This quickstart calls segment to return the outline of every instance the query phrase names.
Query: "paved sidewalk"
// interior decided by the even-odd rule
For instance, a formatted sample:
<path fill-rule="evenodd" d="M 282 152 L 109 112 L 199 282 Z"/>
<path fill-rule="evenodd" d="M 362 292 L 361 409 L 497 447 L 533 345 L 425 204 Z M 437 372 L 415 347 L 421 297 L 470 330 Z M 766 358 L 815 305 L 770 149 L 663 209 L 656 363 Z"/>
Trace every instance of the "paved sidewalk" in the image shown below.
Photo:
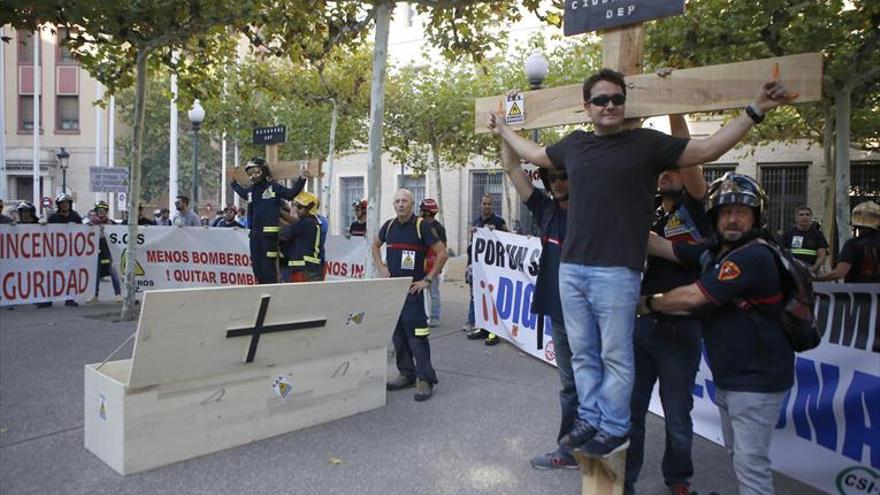
<path fill-rule="evenodd" d="M 45 310 L 27 306 L 0 310 L 0 494 L 25 494 L 443 494 L 580 494 L 580 476 L 577 471 L 543 472 L 529 468 L 528 458 L 552 450 L 558 425 L 557 371 L 506 344 L 490 347 L 467 339 L 459 329 L 467 309 L 465 285 L 452 282 L 443 285 L 443 325 L 432 333 L 432 355 L 440 382 L 431 401 L 416 403 L 411 390 L 389 393 L 385 408 L 123 478 L 83 448 L 83 364 L 101 361 L 135 331 L 135 322 L 116 322 L 121 305 L 109 302 L 72 309 L 59 304 Z M 701 493 L 735 494 L 736 485 L 729 459 L 722 448 L 697 437 L 693 448 L 697 473 L 692 486 Z M 648 422 L 646 464 L 638 490 L 645 494 L 666 494 L 659 468 L 663 445 L 663 423 L 652 415 Z M 779 475 L 776 493 L 798 495 L 820 493 Z M 132 349 L 127 345 L 116 358 L 128 357 Z"/>

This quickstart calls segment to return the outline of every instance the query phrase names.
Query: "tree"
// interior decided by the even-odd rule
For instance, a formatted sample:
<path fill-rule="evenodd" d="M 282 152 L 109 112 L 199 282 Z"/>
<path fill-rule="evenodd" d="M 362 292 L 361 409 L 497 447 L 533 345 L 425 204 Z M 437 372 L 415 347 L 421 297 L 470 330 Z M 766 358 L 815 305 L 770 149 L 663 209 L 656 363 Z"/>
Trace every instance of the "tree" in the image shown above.
<path fill-rule="evenodd" d="M 822 144 L 828 175 L 836 179 L 826 184 L 825 201 L 827 215 L 836 220 L 840 245 L 849 237 L 849 147 L 880 151 L 880 51 L 878 45 L 880 18 L 880 3 L 870 0 L 805 2 L 800 0 L 768 0 L 761 2 L 730 2 L 722 0 L 689 1 L 687 14 L 649 25 L 646 34 L 646 53 L 650 64 L 684 67 L 817 51 L 824 54 L 824 95 L 820 103 L 786 108 L 772 114 L 750 139 L 759 141 L 809 138 Z"/>

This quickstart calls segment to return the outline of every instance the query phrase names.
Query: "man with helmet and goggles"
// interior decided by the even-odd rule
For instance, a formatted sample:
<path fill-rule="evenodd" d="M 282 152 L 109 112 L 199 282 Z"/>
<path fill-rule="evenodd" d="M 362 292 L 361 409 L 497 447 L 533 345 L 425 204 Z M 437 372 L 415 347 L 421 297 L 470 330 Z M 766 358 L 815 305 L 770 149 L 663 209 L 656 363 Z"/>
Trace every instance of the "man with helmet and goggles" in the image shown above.
<path fill-rule="evenodd" d="M 49 215 L 47 222 L 52 224 L 61 223 L 74 223 L 79 224 L 83 223 L 81 216 L 77 212 L 72 209 L 73 199 L 69 194 L 64 193 L 57 196 L 55 200 L 56 211 Z"/>
<path fill-rule="evenodd" d="M 289 282 L 305 282 L 320 281 L 324 279 L 321 261 L 324 248 L 321 234 L 321 230 L 317 217 L 318 210 L 317 205 L 318 201 L 315 195 L 306 191 L 302 191 L 293 200 L 296 220 L 283 228 L 280 233 L 280 244 L 287 260 L 289 273 Z"/>
<path fill-rule="evenodd" d="M 260 284 L 278 283 L 279 274 L 278 259 L 279 255 L 278 236 L 280 231 L 279 218 L 283 200 L 292 200 L 302 191 L 309 176 L 308 170 L 304 167 L 293 188 L 288 188 L 272 180 L 267 162 L 260 157 L 252 157 L 245 166 L 245 170 L 251 182 L 250 186 L 242 186 L 233 178 L 231 186 L 238 196 L 247 201 L 247 223 L 249 227 L 250 253 L 254 275 Z"/>
<path fill-rule="evenodd" d="M 845 242 L 841 251 L 838 263 L 832 271 L 816 279 L 820 281 L 843 279 L 848 283 L 880 283 L 880 205 L 872 201 L 867 201 L 856 206 L 852 213 L 851 224 L 855 231 L 855 237 Z"/>
<path fill-rule="evenodd" d="M 701 243 L 671 241 L 652 234 L 647 248 L 650 254 L 689 265 L 701 267 L 702 273 L 697 282 L 665 292 L 642 296 L 638 313 L 682 314 L 700 312 L 703 323 L 703 335 L 708 361 L 716 388 L 715 401 L 720 410 L 725 444 L 732 455 L 740 494 L 773 494 L 773 480 L 769 455 L 770 441 L 782 402 L 793 383 L 794 369 L 794 353 L 782 327 L 784 293 L 780 271 L 774 252 L 762 243 L 774 241 L 763 223 L 767 198 L 761 186 L 751 177 L 729 172 L 709 186 L 707 209 L 714 230 L 709 240 Z"/>
<path fill-rule="evenodd" d="M 17 224 L 34 224 L 39 223 L 36 213 L 36 208 L 30 201 L 21 201 L 16 208 L 18 219 Z"/>
<path fill-rule="evenodd" d="M 353 202 L 352 207 L 354 211 L 355 219 L 351 224 L 348 233 L 349 236 L 358 236 L 362 237 L 366 236 L 366 223 L 367 209 L 368 203 L 366 198 Z"/>

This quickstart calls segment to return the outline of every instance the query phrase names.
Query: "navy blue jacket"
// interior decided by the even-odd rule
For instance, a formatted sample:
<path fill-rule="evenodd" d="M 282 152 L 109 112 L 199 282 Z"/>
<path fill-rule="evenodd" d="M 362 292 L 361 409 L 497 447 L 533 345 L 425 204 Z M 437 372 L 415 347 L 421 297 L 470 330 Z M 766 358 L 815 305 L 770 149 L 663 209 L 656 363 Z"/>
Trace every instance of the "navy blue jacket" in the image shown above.
<path fill-rule="evenodd" d="M 243 199 L 247 200 L 248 204 L 247 217 L 247 224 L 250 229 L 250 236 L 277 236 L 279 232 L 279 214 L 282 204 L 281 199 L 291 200 L 302 190 L 306 182 L 304 178 L 299 178 L 295 183 L 292 189 L 273 181 L 264 181 L 245 187 L 234 181 L 231 184 L 232 189 Z"/>

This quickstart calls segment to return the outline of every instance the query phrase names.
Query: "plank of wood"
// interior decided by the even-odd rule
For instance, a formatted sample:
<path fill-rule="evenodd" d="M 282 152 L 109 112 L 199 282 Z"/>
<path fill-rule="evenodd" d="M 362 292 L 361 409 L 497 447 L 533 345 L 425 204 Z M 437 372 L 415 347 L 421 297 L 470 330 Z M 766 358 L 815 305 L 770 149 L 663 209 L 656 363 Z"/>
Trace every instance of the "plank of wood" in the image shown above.
<path fill-rule="evenodd" d="M 285 284 L 151 291 L 145 292 L 132 359 L 128 388 L 133 389 L 256 368 L 269 368 L 289 363 L 302 362 L 345 352 L 387 345 L 389 330 L 399 316 L 409 284 L 408 279 L 397 278 L 294 284 Z M 263 295 L 271 296 L 264 325 L 326 319 L 326 324 L 321 328 L 269 333 L 260 335 L 253 363 L 245 363 L 251 336 L 227 338 L 227 330 L 254 326 Z M 348 323 L 349 315 L 365 312 L 361 323 Z"/>
<path fill-rule="evenodd" d="M 271 176 L 274 180 L 291 179 L 297 179 L 301 173 L 301 168 L 305 165 L 313 176 L 318 176 L 321 172 L 321 161 L 317 159 L 306 160 L 280 161 L 269 165 Z M 231 182 L 233 177 L 241 184 L 251 184 L 243 166 L 231 167 L 227 168 L 227 182 Z"/>
<path fill-rule="evenodd" d="M 822 94 L 822 55 L 818 53 L 806 53 L 795 55 L 713 66 L 676 70 L 664 79 L 652 73 L 627 77 L 627 92 L 626 117 L 645 117 L 671 114 L 715 111 L 746 106 L 753 101 L 761 86 L 770 77 L 774 64 L 779 64 L 780 78 L 788 89 L 799 94 L 798 103 L 820 101 Z M 513 127 L 517 129 L 531 129 L 588 122 L 589 118 L 583 107 L 582 84 L 524 92 L 525 104 L 525 123 Z M 498 108 L 498 102 L 502 95 L 476 99 L 475 110 L 475 133 L 489 133 L 488 122 L 490 113 Z"/>
<path fill-rule="evenodd" d="M 579 452 L 575 452 L 575 457 L 580 467 L 582 478 L 582 495 L 623 495 L 626 458 L 627 451 L 624 450 L 605 458 L 599 458 L 591 457 Z"/>
<path fill-rule="evenodd" d="M 607 30 L 602 33 L 603 61 L 603 67 L 614 69 L 626 75 L 641 74 L 643 66 L 644 42 L 645 34 L 644 25 L 640 23 L 635 25 Z"/>

